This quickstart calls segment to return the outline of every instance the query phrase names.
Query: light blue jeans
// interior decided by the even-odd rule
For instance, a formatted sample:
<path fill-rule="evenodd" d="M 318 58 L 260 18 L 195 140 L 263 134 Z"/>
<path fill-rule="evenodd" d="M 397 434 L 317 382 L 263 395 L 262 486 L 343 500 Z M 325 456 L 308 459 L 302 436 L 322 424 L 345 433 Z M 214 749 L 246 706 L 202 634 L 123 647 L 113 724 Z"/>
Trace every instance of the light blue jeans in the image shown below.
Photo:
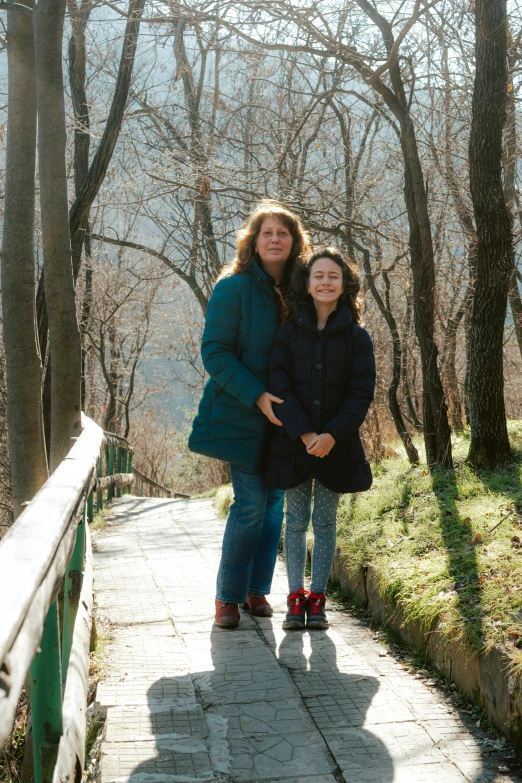
<path fill-rule="evenodd" d="M 306 536 L 311 517 L 314 537 L 312 556 L 312 564 L 311 591 L 320 594 L 324 593 L 332 566 L 336 548 L 336 519 L 340 494 L 327 489 L 316 479 L 309 478 L 305 482 L 286 492 L 287 504 L 286 523 L 284 543 L 285 556 L 290 594 L 304 586 L 304 575 L 306 560 Z M 314 501 L 312 510 L 312 496 Z"/>
<path fill-rule="evenodd" d="M 227 521 L 222 546 L 222 554 L 217 579 L 216 598 L 221 601 L 239 604 L 245 602 L 248 592 L 260 595 L 268 595 L 270 591 L 282 526 L 284 511 L 284 491 L 267 487 L 260 473 L 230 464 L 230 472 L 234 494 L 234 498 Z"/>

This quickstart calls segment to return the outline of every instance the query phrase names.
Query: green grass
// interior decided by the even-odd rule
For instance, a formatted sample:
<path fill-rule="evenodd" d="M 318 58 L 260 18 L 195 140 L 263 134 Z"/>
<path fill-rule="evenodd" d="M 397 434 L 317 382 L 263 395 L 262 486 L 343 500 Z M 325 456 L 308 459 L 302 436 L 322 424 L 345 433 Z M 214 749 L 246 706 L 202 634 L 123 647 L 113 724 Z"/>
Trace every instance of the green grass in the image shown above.
<path fill-rule="evenodd" d="M 105 530 L 107 526 L 107 516 L 111 516 L 112 512 L 110 506 L 105 505 L 102 509 L 94 514 L 93 522 L 91 523 L 90 528 L 91 532 L 101 532 Z"/>
<path fill-rule="evenodd" d="M 227 517 L 233 498 L 232 484 L 225 484 L 218 488 L 217 492 L 215 494 L 215 504 L 218 515 L 223 518 Z"/>
<path fill-rule="evenodd" d="M 192 495 L 192 499 L 201 499 L 214 498 L 221 487 L 212 487 L 212 488 L 204 492 L 199 493 Z"/>
<path fill-rule="evenodd" d="M 338 540 L 347 569 L 355 576 L 365 564 L 372 563 L 376 570 L 380 595 L 393 599 L 403 610 L 407 618 L 418 621 L 429 631 L 438 620 L 440 629 L 453 637 L 460 638 L 474 651 L 504 645 L 516 668 L 522 671 L 522 550 L 513 547 L 512 536 L 522 537 L 522 422 L 511 422 L 509 426 L 513 453 L 512 462 L 496 470 L 473 471 L 464 461 L 469 447 L 469 433 L 460 433 L 454 437 L 455 471 L 437 469 L 431 472 L 424 466 L 412 468 L 404 457 L 396 456 L 374 466 L 374 484 L 369 492 L 341 498 L 338 521 Z M 507 513 L 511 513 L 495 530 L 491 530 Z"/>

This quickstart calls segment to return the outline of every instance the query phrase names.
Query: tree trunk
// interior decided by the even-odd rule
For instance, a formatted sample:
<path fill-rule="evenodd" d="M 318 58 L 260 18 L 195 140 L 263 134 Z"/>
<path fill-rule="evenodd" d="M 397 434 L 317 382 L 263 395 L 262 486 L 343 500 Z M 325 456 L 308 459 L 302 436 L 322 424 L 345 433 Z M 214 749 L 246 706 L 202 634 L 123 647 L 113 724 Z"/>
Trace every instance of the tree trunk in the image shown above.
<path fill-rule="evenodd" d="M 459 431 L 464 430 L 464 422 L 463 409 L 459 387 L 459 382 L 456 370 L 456 359 L 457 337 L 458 328 L 465 314 L 467 294 L 465 300 L 454 315 L 449 319 L 446 330 L 443 353 L 443 374 L 447 395 L 450 419 L 454 430 Z"/>
<path fill-rule="evenodd" d="M 30 501 L 48 477 L 41 402 L 42 367 L 35 326 L 35 272 L 34 241 L 36 130 L 36 98 L 33 32 L 31 15 L 10 9 L 7 13 L 8 51 L 8 112 L 4 219 L 1 274 L 4 341 L 6 358 L 8 434 L 11 463 L 12 491 L 14 518 L 23 510 L 23 504 Z"/>
<path fill-rule="evenodd" d="M 517 152 L 516 114 L 516 105 L 513 92 L 513 81 L 516 62 L 510 34 L 509 35 L 509 80 L 504 153 L 504 194 L 512 231 L 514 227 L 514 212 L 516 201 L 516 188 L 515 183 Z M 522 302 L 518 286 L 516 271 L 516 255 L 513 247 L 513 271 L 511 276 L 508 295 L 519 351 L 522 356 Z"/>
<path fill-rule="evenodd" d="M 390 308 L 389 291 L 389 280 L 384 279 L 387 287 L 386 304 L 384 302 L 375 284 L 370 262 L 370 256 L 368 251 L 362 248 L 351 240 L 352 244 L 363 253 L 365 275 L 372 295 L 391 333 L 393 354 L 392 363 L 392 377 L 388 392 L 389 408 L 398 434 L 403 444 L 411 464 L 418 465 L 420 461 L 418 452 L 405 425 L 396 394 L 400 386 L 402 362 L 402 351 L 399 334 L 396 322 Z"/>
<path fill-rule="evenodd" d="M 404 329 L 402 337 L 402 341 L 403 347 L 401 373 L 403 381 L 403 389 L 404 397 L 408 409 L 408 413 L 416 432 L 422 433 L 422 422 L 419 420 L 417 410 L 413 402 L 408 373 L 408 346 L 410 342 L 411 333 L 412 313 L 413 308 L 411 287 L 408 282 L 405 294 L 406 298 L 406 309 Z"/>
<path fill-rule="evenodd" d="M 75 197 L 79 194 L 88 174 L 89 167 L 90 121 L 86 90 L 86 54 L 85 31 L 92 6 L 91 0 L 82 0 L 80 7 L 75 0 L 67 0 L 72 26 L 72 34 L 69 40 L 68 53 L 68 67 L 70 88 L 75 120 L 74 151 L 74 165 Z M 72 249 L 72 269 L 80 269 L 83 248 L 85 248 L 86 262 L 84 295 L 81 309 L 80 332 L 82 345 L 81 388 L 81 407 L 85 411 L 86 387 L 85 369 L 86 365 L 86 355 L 89 348 L 86 332 L 89 326 L 92 298 L 92 268 L 90 261 L 89 213 L 87 213 L 81 228 L 77 231 L 71 243 Z"/>
<path fill-rule="evenodd" d="M 508 85 L 506 0 L 476 0 L 475 9 L 476 41 L 476 66 L 469 151 L 470 171 L 470 187 L 477 233 L 477 252 L 469 340 L 469 396 L 471 435 L 469 460 L 477 466 L 493 465 L 509 460 L 510 452 L 504 401 L 503 342 L 509 284 L 513 268 L 513 247 L 510 220 L 504 197 L 502 177 L 502 133 L 506 118 L 506 102 Z"/>
<path fill-rule="evenodd" d="M 89 168 L 90 126 L 90 118 L 85 85 L 86 81 L 86 56 L 85 31 L 92 5 L 90 0 L 83 0 L 79 8 L 75 0 L 67 0 L 72 26 L 72 34 L 69 40 L 68 51 L 68 71 L 75 122 L 74 141 L 74 163 L 75 197 L 78 195 L 87 177 Z M 73 269 L 79 269 L 89 216 L 88 210 L 80 229 L 72 239 L 72 257 Z"/>
<path fill-rule="evenodd" d="M 81 344 L 76 314 L 75 295 L 71 255 L 67 190 L 65 109 L 62 67 L 62 43 L 65 12 L 65 0 L 39 0 L 34 15 L 35 54 L 39 137 L 38 144 L 39 160 L 42 236 L 45 282 L 45 293 L 49 322 L 51 375 L 51 435 L 50 466 L 53 471 L 67 454 L 72 444 L 71 438 L 81 433 Z"/>
<path fill-rule="evenodd" d="M 434 254 L 428 210 L 427 197 L 414 129 L 409 113 L 405 113 L 401 120 L 401 145 L 404 161 L 405 183 L 404 190 L 410 230 L 410 252 L 413 286 L 414 323 L 421 357 L 423 388 L 423 426 L 427 465 L 437 464 L 448 468 L 452 467 L 451 434 L 447 414 L 447 409 L 437 363 L 438 350 L 434 338 L 435 282 Z"/>

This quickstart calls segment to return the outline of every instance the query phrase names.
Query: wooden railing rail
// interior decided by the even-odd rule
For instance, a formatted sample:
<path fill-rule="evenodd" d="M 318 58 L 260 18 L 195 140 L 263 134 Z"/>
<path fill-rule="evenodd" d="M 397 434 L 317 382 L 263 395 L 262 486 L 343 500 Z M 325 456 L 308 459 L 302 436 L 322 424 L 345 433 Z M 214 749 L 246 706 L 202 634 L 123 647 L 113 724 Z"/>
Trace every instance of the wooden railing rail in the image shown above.
<path fill-rule="evenodd" d="M 63 783 L 80 780 L 84 764 L 90 632 L 92 613 L 92 558 L 88 522 L 93 520 L 95 501 L 99 512 L 106 501 L 129 490 L 135 478 L 174 497 L 189 497 L 171 491 L 137 471 L 132 472 L 132 447 L 126 439 L 104 431 L 86 416 L 82 416 L 83 430 L 68 454 L 0 542 L 0 710 L 0 749 L 10 733 L 20 694 L 29 673 L 30 677 L 35 783 Z M 59 596 L 63 597 L 63 611 L 59 611 Z"/>
<path fill-rule="evenodd" d="M 158 492 L 167 497 L 178 498 L 180 499 L 185 498 L 189 498 L 190 496 L 167 488 L 143 474 L 135 468 L 133 470 L 136 481 L 140 483 L 140 489 L 139 494 L 143 496 L 143 484 L 149 485 L 152 489 L 156 497 Z"/>

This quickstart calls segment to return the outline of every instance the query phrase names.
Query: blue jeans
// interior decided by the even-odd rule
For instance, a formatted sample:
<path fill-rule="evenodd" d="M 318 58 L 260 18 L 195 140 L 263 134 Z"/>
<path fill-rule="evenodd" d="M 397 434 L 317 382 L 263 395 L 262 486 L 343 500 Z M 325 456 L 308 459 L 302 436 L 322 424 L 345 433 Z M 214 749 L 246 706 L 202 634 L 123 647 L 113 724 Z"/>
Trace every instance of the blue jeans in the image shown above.
<path fill-rule="evenodd" d="M 316 479 L 313 488 L 313 479 L 310 478 L 298 486 L 287 491 L 287 511 L 284 544 L 285 556 L 290 594 L 304 586 L 304 575 L 306 559 L 306 536 L 311 516 L 314 538 L 312 557 L 312 574 L 310 590 L 318 594 L 324 593 L 332 566 L 336 548 L 336 518 L 340 494 L 327 489 Z M 311 508 L 312 493 L 314 501 L 313 512 Z"/>
<path fill-rule="evenodd" d="M 267 595 L 270 591 L 282 526 L 284 510 L 284 491 L 266 487 L 261 473 L 230 464 L 230 471 L 235 500 L 231 505 L 223 539 L 221 560 L 217 578 L 216 598 L 220 601 L 241 604 L 246 600 L 248 592 L 260 595 Z"/>

